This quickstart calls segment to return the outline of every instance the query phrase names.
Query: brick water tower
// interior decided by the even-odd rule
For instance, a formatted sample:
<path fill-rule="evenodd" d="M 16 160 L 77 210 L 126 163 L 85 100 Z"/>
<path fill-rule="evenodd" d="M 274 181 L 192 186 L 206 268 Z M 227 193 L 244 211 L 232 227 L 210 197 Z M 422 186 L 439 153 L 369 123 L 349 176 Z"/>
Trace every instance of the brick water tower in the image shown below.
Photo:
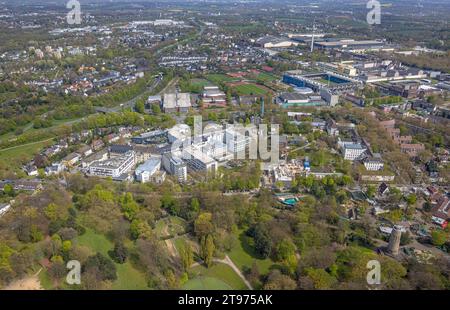
<path fill-rule="evenodd" d="M 387 250 L 391 255 L 397 256 L 399 253 L 400 241 L 401 239 L 402 227 L 395 225 L 391 233 Z"/>

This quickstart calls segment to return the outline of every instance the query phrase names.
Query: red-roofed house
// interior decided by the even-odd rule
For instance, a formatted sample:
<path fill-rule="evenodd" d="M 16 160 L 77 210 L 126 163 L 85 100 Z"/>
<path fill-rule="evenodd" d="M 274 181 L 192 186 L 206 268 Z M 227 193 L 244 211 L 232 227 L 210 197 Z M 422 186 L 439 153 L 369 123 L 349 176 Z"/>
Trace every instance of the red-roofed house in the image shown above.
<path fill-rule="evenodd" d="M 434 223 L 439 225 L 444 228 L 448 225 L 448 220 L 450 217 L 450 201 L 447 197 L 443 196 L 437 201 L 436 207 L 435 205 L 432 210 L 432 220 Z"/>

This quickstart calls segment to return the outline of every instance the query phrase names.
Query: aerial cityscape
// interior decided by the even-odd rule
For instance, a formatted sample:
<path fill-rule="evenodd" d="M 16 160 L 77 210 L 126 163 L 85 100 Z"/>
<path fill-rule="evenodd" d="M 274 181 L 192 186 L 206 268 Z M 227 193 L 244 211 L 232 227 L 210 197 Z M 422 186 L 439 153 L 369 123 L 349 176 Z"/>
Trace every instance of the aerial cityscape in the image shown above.
<path fill-rule="evenodd" d="M 413 1 L 251 0 L 128 0 L 44 0 L 0 1 L 0 290 L 234 290 L 257 291 L 295 290 L 450 290 L 450 95 L 450 2 L 446 0 Z"/>

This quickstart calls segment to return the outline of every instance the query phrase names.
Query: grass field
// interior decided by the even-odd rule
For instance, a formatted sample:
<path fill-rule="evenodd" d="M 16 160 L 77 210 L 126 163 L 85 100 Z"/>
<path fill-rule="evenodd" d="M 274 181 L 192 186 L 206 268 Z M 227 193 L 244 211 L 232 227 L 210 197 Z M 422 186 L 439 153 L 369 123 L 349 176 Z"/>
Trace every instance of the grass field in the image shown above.
<path fill-rule="evenodd" d="M 190 82 L 191 85 L 195 87 L 199 87 L 203 88 L 204 86 L 211 85 L 211 84 L 208 80 L 204 79 L 192 79 Z"/>
<path fill-rule="evenodd" d="M 263 73 L 258 74 L 257 79 L 260 80 L 264 82 L 270 82 L 274 81 L 278 79 L 277 77 L 271 74 L 262 72 Z"/>
<path fill-rule="evenodd" d="M 5 150 L 0 150 L 0 162 L 8 163 L 12 168 L 16 168 L 20 167 L 22 163 L 30 160 L 37 154 L 45 147 L 51 144 L 51 140 L 46 142 L 40 142 L 16 147 Z"/>
<path fill-rule="evenodd" d="M 42 287 L 46 290 L 50 290 L 53 288 L 53 284 L 49 276 L 47 271 L 44 268 L 39 274 L 39 280 Z"/>
<path fill-rule="evenodd" d="M 271 259 L 268 258 L 264 259 L 260 258 L 255 252 L 253 248 L 253 241 L 251 237 L 246 236 L 244 231 L 238 231 L 238 241 L 236 244 L 228 254 L 231 259 L 238 267 L 242 271 L 246 268 L 251 268 L 255 261 L 261 274 L 267 274 L 270 268 L 274 263 Z"/>
<path fill-rule="evenodd" d="M 112 284 L 111 289 L 116 290 L 143 290 L 148 289 L 147 282 L 143 273 L 138 270 L 133 266 L 128 259 L 124 264 L 116 264 L 117 272 L 118 279 Z"/>
<path fill-rule="evenodd" d="M 323 84 L 332 86 L 337 85 L 339 84 L 332 82 L 334 81 L 330 81 L 327 79 L 322 78 L 317 81 Z"/>
<path fill-rule="evenodd" d="M 246 290 L 247 288 L 245 284 L 241 279 L 232 269 L 232 268 L 224 264 L 216 264 L 209 268 L 202 266 L 196 266 L 190 270 L 190 274 L 195 276 L 183 286 L 184 289 L 193 290 L 199 290 L 203 289 L 212 290 Z"/>
<path fill-rule="evenodd" d="M 128 259 L 124 264 L 119 264 L 115 263 L 117 270 L 117 280 L 112 283 L 111 289 L 120 290 L 141 290 L 148 289 L 146 280 L 144 274 L 135 268 Z M 108 253 L 113 247 L 112 242 L 102 235 L 95 233 L 92 229 L 87 229 L 84 235 L 78 237 L 78 244 L 90 248 L 94 255 L 94 253 L 98 252 L 107 257 L 109 257 Z"/>
<path fill-rule="evenodd" d="M 232 290 L 232 289 L 229 285 L 222 281 L 218 279 L 209 277 L 200 276 L 200 277 L 188 281 L 183 287 L 183 289 L 188 290 Z"/>
<path fill-rule="evenodd" d="M 259 85 L 253 84 L 244 84 L 236 86 L 234 88 L 239 95 L 265 95 L 269 92 L 267 89 L 257 86 Z"/>
<path fill-rule="evenodd" d="M 225 82 L 234 82 L 239 80 L 223 74 L 210 74 L 206 76 L 207 79 L 215 84 L 217 84 Z"/>
<path fill-rule="evenodd" d="M 98 252 L 105 256 L 109 257 L 108 255 L 108 251 L 110 251 L 113 247 L 113 245 L 111 241 L 104 236 L 96 233 L 91 229 L 86 229 L 86 232 L 82 235 L 77 238 L 78 244 L 89 248 L 93 251 L 94 255 L 97 251 Z"/>

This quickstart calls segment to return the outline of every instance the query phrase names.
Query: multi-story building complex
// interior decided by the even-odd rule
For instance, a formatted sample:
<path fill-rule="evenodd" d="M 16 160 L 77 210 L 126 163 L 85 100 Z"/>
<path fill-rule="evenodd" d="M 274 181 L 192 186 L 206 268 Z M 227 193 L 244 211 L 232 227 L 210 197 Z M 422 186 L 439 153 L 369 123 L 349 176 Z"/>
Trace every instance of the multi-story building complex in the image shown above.
<path fill-rule="evenodd" d="M 118 179 L 131 170 L 135 163 L 135 152 L 131 150 L 123 154 L 111 156 L 111 153 L 109 159 L 102 161 L 96 161 L 91 164 L 89 168 L 89 174 L 91 175 L 105 177 L 110 177 Z"/>
<path fill-rule="evenodd" d="M 225 132 L 225 139 L 227 147 L 228 152 L 230 152 L 236 155 L 240 153 L 245 152 L 246 147 L 249 145 L 250 141 L 250 137 L 246 136 L 238 131 L 231 128 L 227 128 Z"/>
<path fill-rule="evenodd" d="M 179 181 L 184 183 L 187 179 L 187 168 L 186 163 L 183 162 L 178 156 L 174 156 L 171 152 L 168 152 L 162 155 L 162 164 L 165 170 L 170 174 L 176 176 Z"/>
<path fill-rule="evenodd" d="M 138 166 L 135 171 L 135 175 L 136 179 L 138 182 L 145 183 L 150 182 L 152 176 L 156 174 L 160 170 L 161 166 L 161 157 L 152 157 L 146 161 L 141 165 Z"/>
<path fill-rule="evenodd" d="M 215 172 L 218 167 L 218 163 L 213 158 L 209 156 L 200 149 L 194 146 L 190 146 L 190 147 L 183 149 L 183 160 L 188 164 L 189 168 L 195 171 L 200 171 Z"/>
<path fill-rule="evenodd" d="M 361 158 L 361 157 L 367 150 L 367 148 L 366 148 L 359 143 L 356 143 L 352 141 L 339 141 L 338 143 L 342 150 L 343 155 L 345 160 L 349 160 L 353 161 Z"/>

